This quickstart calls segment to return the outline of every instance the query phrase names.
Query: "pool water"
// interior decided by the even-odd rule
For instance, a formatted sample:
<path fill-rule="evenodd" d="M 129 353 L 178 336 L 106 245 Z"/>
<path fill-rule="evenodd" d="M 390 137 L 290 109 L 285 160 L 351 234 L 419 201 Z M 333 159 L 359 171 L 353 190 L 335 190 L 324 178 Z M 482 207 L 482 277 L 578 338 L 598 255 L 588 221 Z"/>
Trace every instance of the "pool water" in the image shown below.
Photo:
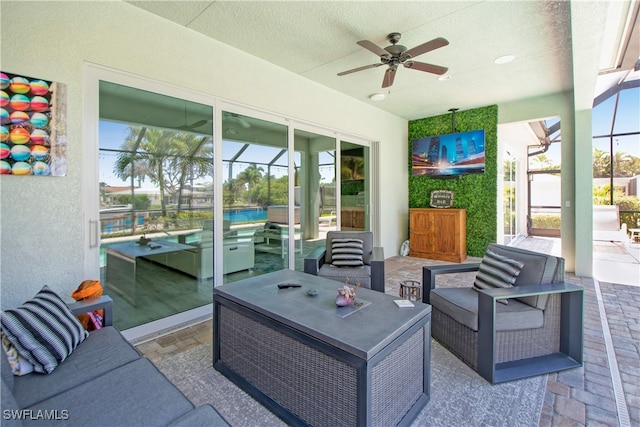
<path fill-rule="evenodd" d="M 226 210 L 223 214 L 223 218 L 229 221 L 233 224 L 250 222 L 265 221 L 267 220 L 267 210 L 260 208 L 245 208 L 241 209 Z"/>

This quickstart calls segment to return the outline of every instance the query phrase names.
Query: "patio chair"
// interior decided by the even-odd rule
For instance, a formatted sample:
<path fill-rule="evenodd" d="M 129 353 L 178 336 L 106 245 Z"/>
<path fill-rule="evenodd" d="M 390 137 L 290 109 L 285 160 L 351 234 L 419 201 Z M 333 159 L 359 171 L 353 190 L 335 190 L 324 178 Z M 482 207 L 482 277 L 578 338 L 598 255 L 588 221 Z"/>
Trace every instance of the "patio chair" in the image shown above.
<path fill-rule="evenodd" d="M 326 238 L 326 245 L 315 249 L 304 261 L 304 272 L 344 283 L 347 278 L 352 286 L 358 283 L 363 287 L 382 292 L 385 292 L 384 253 L 382 247 L 373 247 L 373 233 L 368 231 L 328 231 Z M 356 250 L 352 255 L 348 255 L 350 246 L 354 246 Z M 360 246 L 362 251 L 357 251 Z M 354 242 L 355 246 L 349 243 Z"/>
<path fill-rule="evenodd" d="M 583 366 L 583 288 L 564 282 L 564 258 L 502 245 L 490 244 L 481 263 L 469 264 L 442 265 L 423 267 L 423 302 L 432 304 L 432 336 L 455 355 L 493 384 Z M 458 273 L 478 271 L 472 287 L 436 287 L 436 275 Z"/>

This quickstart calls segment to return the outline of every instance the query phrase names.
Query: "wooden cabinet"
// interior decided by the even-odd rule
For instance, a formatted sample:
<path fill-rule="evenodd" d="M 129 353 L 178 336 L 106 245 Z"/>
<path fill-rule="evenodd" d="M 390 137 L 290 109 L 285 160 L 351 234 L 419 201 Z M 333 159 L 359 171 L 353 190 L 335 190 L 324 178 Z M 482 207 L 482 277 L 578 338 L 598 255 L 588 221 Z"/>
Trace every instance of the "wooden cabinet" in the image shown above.
<path fill-rule="evenodd" d="M 364 208 L 358 207 L 351 207 L 347 208 L 343 208 L 341 211 L 341 230 L 365 230 L 365 219 Z"/>
<path fill-rule="evenodd" d="M 410 256 L 456 262 L 463 262 L 466 258 L 466 209 L 441 209 L 417 208 L 410 210 Z"/>

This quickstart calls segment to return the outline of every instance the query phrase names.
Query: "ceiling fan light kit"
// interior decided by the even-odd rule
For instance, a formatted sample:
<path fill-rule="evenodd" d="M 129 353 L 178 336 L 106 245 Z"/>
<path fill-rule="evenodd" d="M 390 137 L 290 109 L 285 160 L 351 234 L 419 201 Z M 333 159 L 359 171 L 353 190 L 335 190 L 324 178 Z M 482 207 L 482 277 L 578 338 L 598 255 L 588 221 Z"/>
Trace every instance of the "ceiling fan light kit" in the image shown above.
<path fill-rule="evenodd" d="M 383 49 L 369 40 L 361 40 L 356 43 L 380 57 L 380 62 L 359 67 L 338 73 L 337 76 L 342 76 L 356 72 L 385 65 L 388 66 L 383 78 L 382 88 L 390 87 L 393 83 L 399 64 L 407 68 L 439 75 L 443 75 L 448 71 L 447 67 L 430 64 L 413 60 L 413 58 L 449 44 L 447 40 L 440 37 L 407 50 L 405 46 L 397 44 L 401 38 L 401 34 L 396 31 L 387 35 L 387 39 L 392 44 Z"/>
<path fill-rule="evenodd" d="M 499 65 L 506 64 L 511 62 L 516 58 L 514 57 L 516 56 L 508 54 L 510 55 L 504 55 L 499 57 L 494 60 L 494 63 Z"/>
<path fill-rule="evenodd" d="M 375 101 L 381 101 L 385 99 L 385 95 L 381 93 L 376 93 L 369 96 L 370 100 Z"/>

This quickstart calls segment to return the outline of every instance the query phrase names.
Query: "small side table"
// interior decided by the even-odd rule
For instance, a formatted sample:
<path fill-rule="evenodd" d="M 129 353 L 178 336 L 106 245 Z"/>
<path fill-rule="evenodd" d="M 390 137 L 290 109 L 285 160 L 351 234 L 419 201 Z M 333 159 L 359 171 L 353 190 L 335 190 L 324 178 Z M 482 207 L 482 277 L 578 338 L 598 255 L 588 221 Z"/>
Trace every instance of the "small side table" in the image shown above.
<path fill-rule="evenodd" d="M 640 228 L 631 228 L 629 229 L 630 233 L 630 241 L 633 242 L 640 241 Z"/>
<path fill-rule="evenodd" d="M 400 282 L 400 289 L 399 294 L 401 298 L 409 300 L 418 301 L 422 301 L 421 292 L 421 282 L 414 280 L 405 280 Z"/>

